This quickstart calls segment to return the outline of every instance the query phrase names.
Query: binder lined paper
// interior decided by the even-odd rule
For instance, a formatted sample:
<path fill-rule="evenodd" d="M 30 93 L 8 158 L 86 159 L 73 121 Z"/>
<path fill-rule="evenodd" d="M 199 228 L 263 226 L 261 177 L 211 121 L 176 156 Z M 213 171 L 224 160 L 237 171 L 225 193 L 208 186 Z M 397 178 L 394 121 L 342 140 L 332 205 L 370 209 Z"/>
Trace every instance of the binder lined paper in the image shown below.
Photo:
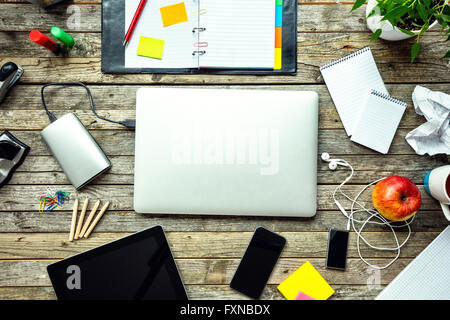
<path fill-rule="evenodd" d="M 193 28 L 198 26 L 198 16 L 194 12 L 198 10 L 198 0 L 185 1 L 185 7 L 188 18 L 188 21 L 167 26 L 163 26 L 163 17 L 160 9 L 169 6 L 178 4 L 183 1 L 175 0 L 153 0 L 148 2 L 143 11 L 130 42 L 125 50 L 125 66 L 128 68 L 139 68 L 143 67 L 156 68 L 198 68 L 198 57 L 192 55 L 193 47 L 193 43 L 198 42 L 198 35 L 192 32 Z M 160 59 L 154 59 L 137 55 L 140 38 L 141 36 L 149 38 L 158 39 L 164 41 L 164 52 Z M 130 24 L 140 0 L 126 0 L 125 9 L 125 23 L 127 27 Z"/>
<path fill-rule="evenodd" d="M 238 0 L 208 0 L 200 1 L 201 8 L 206 10 L 206 13 L 199 16 L 199 25 L 207 30 L 200 33 L 200 42 L 209 44 L 199 59 L 200 67 L 211 68 L 261 68 L 274 69 L 275 61 L 275 34 L 274 30 L 275 22 L 275 0 L 246 1 Z"/>
<path fill-rule="evenodd" d="M 376 91 L 372 91 L 369 96 L 362 110 L 354 128 L 351 140 L 381 153 L 387 154 L 401 119 L 407 106 L 406 103 L 393 98 Z"/>
<path fill-rule="evenodd" d="M 340 117 L 347 134 L 352 135 L 354 126 L 360 117 L 361 110 L 371 91 L 375 90 L 385 95 L 389 95 L 375 63 L 371 50 L 367 47 L 339 60 L 335 61 L 320 68 L 323 77 Z"/>

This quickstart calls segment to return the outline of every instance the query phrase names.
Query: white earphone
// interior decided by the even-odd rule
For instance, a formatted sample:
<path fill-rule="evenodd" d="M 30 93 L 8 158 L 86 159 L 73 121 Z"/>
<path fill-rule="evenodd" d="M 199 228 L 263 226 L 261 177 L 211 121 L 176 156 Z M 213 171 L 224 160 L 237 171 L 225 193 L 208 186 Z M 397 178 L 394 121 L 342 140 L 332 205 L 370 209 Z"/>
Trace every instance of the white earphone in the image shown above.
<path fill-rule="evenodd" d="M 371 267 L 379 270 L 387 268 L 397 260 L 400 255 L 400 249 L 409 240 L 411 233 L 410 225 L 414 219 L 414 217 L 400 225 L 398 224 L 394 224 L 385 218 L 377 211 L 373 209 L 366 209 L 358 200 L 362 193 L 371 186 L 384 179 L 382 178 L 372 182 L 361 189 L 354 199 L 352 198 L 342 191 L 342 187 L 349 181 L 350 181 L 354 174 L 354 169 L 348 162 L 342 159 L 332 159 L 328 153 L 322 153 L 321 158 L 324 161 L 329 163 L 329 169 L 335 171 L 340 166 L 346 167 L 350 169 L 352 173 L 333 191 L 333 199 L 336 205 L 342 213 L 348 219 L 347 226 L 347 230 L 350 231 L 351 226 L 357 235 L 357 247 L 358 253 L 362 261 Z M 392 231 L 396 243 L 396 247 L 387 248 L 374 246 L 367 241 L 361 234 L 364 228 L 368 224 L 387 225 Z M 368 261 L 363 258 L 360 249 L 360 239 L 369 247 L 376 250 L 389 251 L 397 251 L 397 255 L 389 263 L 382 267 L 370 264 Z M 400 244 L 396 233 L 394 229 L 405 227 L 405 225 L 408 229 L 408 234 L 405 240 Z M 338 191 L 346 199 L 351 202 L 351 207 L 349 214 L 337 199 L 336 195 Z M 359 220 L 353 217 L 358 213 L 365 213 L 369 215 L 365 220 Z M 363 224 L 359 230 L 355 227 L 355 222 Z M 355 205 L 359 206 L 361 209 L 355 210 Z M 374 219 L 380 220 L 380 222 L 372 221 Z"/>
<path fill-rule="evenodd" d="M 339 159 L 331 159 L 329 154 L 327 153 L 322 153 L 321 158 L 324 161 L 329 162 L 329 169 L 334 171 L 335 170 L 337 169 L 338 165 L 342 166 L 349 167 L 349 165 L 345 160 Z"/>

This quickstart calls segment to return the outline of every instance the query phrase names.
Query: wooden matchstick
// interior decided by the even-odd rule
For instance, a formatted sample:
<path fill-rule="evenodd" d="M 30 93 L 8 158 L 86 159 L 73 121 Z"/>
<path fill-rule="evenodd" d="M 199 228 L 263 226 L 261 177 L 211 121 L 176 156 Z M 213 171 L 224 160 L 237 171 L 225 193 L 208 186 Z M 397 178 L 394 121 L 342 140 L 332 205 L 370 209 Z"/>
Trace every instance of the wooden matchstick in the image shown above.
<path fill-rule="evenodd" d="M 106 211 L 110 203 L 110 201 L 108 201 L 103 207 L 92 223 L 88 230 L 84 235 L 84 238 L 88 238 L 91 233 L 99 221 L 102 217 L 103 215 Z"/>
<path fill-rule="evenodd" d="M 73 241 L 74 237 L 75 230 L 77 217 L 78 209 L 78 199 L 75 199 L 73 210 L 73 212 L 71 226 L 69 237 L 69 241 Z"/>
<path fill-rule="evenodd" d="M 89 225 L 93 218 L 100 204 L 100 200 L 98 200 L 95 204 L 88 217 L 88 218 L 84 224 L 84 225 L 79 235 L 79 238 L 82 238 L 87 230 L 89 226 Z"/>
<path fill-rule="evenodd" d="M 82 208 L 80 215 L 78 219 L 78 222 L 74 238 L 76 240 L 78 239 L 81 231 L 82 226 L 89 202 L 89 200 L 87 197 Z"/>

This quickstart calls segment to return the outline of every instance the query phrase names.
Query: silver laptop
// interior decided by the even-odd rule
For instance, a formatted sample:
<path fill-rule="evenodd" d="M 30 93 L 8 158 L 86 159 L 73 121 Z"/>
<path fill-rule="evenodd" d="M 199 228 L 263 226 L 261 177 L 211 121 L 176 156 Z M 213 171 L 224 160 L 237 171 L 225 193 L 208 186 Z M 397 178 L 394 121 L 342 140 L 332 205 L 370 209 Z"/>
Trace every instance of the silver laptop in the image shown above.
<path fill-rule="evenodd" d="M 141 213 L 286 216 L 310 217 L 316 214 L 318 131 L 318 95 L 314 92 L 252 90 L 153 88 L 142 88 L 137 91 L 137 109 L 134 210 Z"/>
<path fill-rule="evenodd" d="M 401 272 L 377 297 L 376 300 L 450 300 L 450 226 L 448 226 L 441 234 L 428 245 L 426 249 Z"/>

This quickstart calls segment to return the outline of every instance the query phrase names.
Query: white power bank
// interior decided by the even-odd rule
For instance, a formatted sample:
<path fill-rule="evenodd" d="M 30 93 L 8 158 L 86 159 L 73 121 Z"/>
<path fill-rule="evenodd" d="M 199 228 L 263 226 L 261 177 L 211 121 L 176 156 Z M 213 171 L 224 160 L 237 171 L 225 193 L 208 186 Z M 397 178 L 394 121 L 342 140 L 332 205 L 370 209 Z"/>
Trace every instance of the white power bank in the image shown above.
<path fill-rule="evenodd" d="M 55 121 L 45 128 L 41 133 L 42 138 L 70 181 L 77 190 L 81 188 L 111 167 L 110 162 L 101 148 L 86 128 L 76 116 L 75 114 L 69 113 Z"/>

